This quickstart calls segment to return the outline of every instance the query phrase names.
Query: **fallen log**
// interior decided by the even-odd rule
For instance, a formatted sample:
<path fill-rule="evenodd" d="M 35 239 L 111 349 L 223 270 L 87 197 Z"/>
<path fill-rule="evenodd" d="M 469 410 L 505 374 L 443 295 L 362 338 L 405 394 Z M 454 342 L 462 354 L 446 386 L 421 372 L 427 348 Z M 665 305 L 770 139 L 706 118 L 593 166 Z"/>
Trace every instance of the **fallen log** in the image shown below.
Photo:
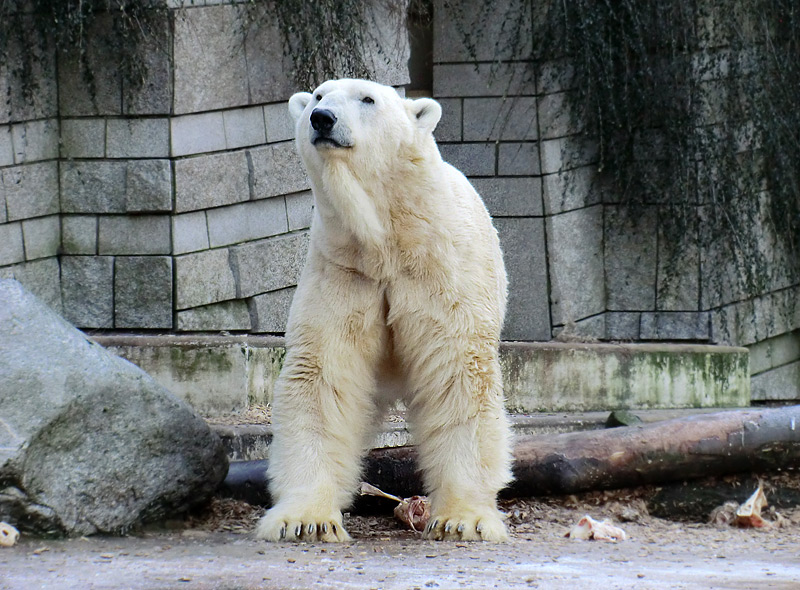
<path fill-rule="evenodd" d="M 515 439 L 513 468 L 515 480 L 502 494 L 506 496 L 554 495 L 689 480 L 709 476 L 800 467 L 800 405 L 769 409 L 733 410 L 624 427 L 550 435 L 521 436 Z M 364 481 L 403 497 L 423 493 L 422 482 L 416 467 L 416 450 L 412 447 L 373 449 L 366 457 Z M 222 491 L 235 497 L 264 504 L 269 504 L 265 481 L 266 461 L 231 462 L 231 469 Z"/>

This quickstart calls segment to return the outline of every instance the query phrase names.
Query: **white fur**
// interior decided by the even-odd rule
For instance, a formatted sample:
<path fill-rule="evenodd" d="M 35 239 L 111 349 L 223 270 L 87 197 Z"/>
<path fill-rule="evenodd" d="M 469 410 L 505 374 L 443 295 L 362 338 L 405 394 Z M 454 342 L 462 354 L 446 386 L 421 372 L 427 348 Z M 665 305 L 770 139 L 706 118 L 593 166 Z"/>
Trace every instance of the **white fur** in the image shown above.
<path fill-rule="evenodd" d="M 507 532 L 496 504 L 496 494 L 510 479 L 509 429 L 504 409 L 498 345 L 505 308 L 507 282 L 497 235 L 480 197 L 461 173 L 442 160 L 432 135 L 442 108 L 432 99 L 403 100 L 392 88 L 361 80 L 326 81 L 313 93 L 298 93 L 289 100 L 289 111 L 296 120 L 297 146 L 309 174 L 316 205 L 308 257 L 292 306 L 287 331 L 287 357 L 276 388 L 273 411 L 274 431 L 268 475 L 274 506 L 259 523 L 257 536 L 268 539 L 346 540 L 341 511 L 348 506 L 359 480 L 361 458 L 387 405 L 399 394 L 405 401 L 433 511 L 427 538 L 505 540 Z M 316 107 L 336 114 L 334 134 L 351 147 L 314 146 L 310 115 Z"/>

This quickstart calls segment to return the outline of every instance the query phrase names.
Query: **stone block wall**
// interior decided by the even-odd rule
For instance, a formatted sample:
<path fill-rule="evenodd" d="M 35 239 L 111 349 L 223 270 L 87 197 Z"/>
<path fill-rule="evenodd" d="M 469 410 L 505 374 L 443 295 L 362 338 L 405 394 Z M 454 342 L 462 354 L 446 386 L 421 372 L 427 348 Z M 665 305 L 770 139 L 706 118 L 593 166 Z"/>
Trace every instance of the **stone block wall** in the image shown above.
<path fill-rule="evenodd" d="M 110 19 L 102 15 L 93 22 L 86 59 L 94 71 L 95 94 L 88 90 L 79 61 L 52 51 L 42 59 L 41 91 L 32 105 L 21 97 L 20 82 L 10 68 L 0 69 L 0 90 L 7 91 L 11 101 L 0 113 L 0 276 L 15 277 L 82 329 L 283 332 L 291 299 L 306 252 L 313 207 L 308 182 L 294 147 L 294 130 L 285 103 L 296 89 L 277 27 L 270 22 L 245 25 L 242 2 L 170 0 L 168 14 L 158 22 L 142 57 L 148 65 L 148 76 L 141 88 L 131 88 L 107 57 L 106 41 L 114 32 Z M 381 26 L 385 46 L 369 49 L 377 80 L 397 86 L 407 83 L 408 42 L 387 2 L 373 1 L 373 16 Z"/>

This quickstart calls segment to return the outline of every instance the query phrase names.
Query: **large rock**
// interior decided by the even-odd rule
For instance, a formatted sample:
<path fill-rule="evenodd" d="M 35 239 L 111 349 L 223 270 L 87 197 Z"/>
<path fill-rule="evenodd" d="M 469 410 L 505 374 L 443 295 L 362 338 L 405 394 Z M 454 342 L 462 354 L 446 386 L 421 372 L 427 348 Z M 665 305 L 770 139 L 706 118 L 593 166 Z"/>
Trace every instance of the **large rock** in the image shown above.
<path fill-rule="evenodd" d="M 209 497 L 227 473 L 227 461 L 219 439 L 193 410 L 128 361 L 115 356 L 90 341 L 14 280 L 0 280 L 0 475 L 0 519 L 39 534 L 77 535 L 123 532 L 136 524 L 179 512 Z"/>

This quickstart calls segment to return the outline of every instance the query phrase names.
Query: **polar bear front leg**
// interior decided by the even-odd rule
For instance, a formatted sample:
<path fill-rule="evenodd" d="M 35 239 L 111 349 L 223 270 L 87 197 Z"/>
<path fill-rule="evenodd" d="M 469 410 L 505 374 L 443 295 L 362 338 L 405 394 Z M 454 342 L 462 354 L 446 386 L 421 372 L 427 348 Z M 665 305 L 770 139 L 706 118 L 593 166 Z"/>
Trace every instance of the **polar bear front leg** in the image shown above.
<path fill-rule="evenodd" d="M 273 440 L 270 446 L 268 477 L 273 506 L 257 525 L 256 536 L 271 541 L 345 541 L 350 538 L 342 524 L 342 510 L 348 506 L 357 487 L 361 468 L 361 459 L 375 414 L 375 370 L 385 337 L 383 325 L 382 296 L 373 283 L 332 268 L 314 269 L 304 275 L 293 302 L 287 337 L 287 356 L 277 384 L 273 404 Z"/>
<path fill-rule="evenodd" d="M 461 367 L 454 373 L 446 374 L 440 389 L 418 390 L 412 409 L 421 467 L 431 503 L 431 517 L 424 533 L 424 538 L 438 540 L 481 540 L 497 542 L 507 540 L 508 534 L 502 513 L 497 509 L 496 495 L 510 480 L 510 429 L 504 408 L 500 370 L 495 351 L 489 351 L 485 354 L 462 353 L 441 364 L 433 362 L 440 369 L 448 365 Z M 439 350 L 439 354 L 450 356 L 450 351 Z"/>

